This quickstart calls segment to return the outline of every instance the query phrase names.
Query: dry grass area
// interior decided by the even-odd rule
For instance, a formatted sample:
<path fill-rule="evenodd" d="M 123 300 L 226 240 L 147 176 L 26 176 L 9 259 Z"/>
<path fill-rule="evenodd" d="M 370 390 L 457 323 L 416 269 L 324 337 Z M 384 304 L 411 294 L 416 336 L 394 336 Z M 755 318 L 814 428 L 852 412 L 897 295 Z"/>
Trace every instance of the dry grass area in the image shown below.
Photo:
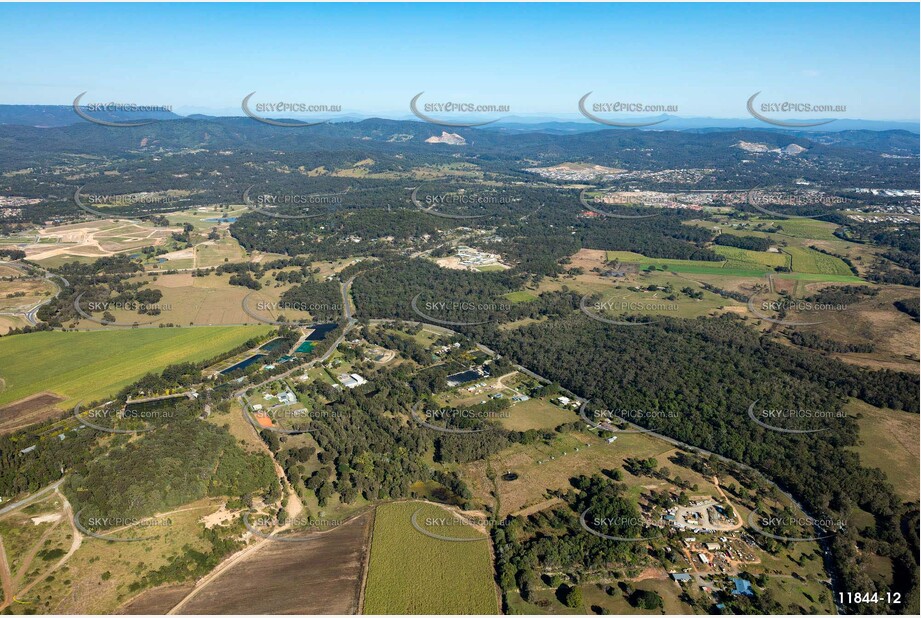
<path fill-rule="evenodd" d="M 859 419 L 861 445 L 856 448 L 863 465 L 881 469 L 895 488 L 896 493 L 906 500 L 917 500 L 921 486 L 921 456 L 918 451 L 921 440 L 921 428 L 919 424 L 918 414 L 879 408 L 858 400 L 853 400 L 845 407 L 850 415 L 861 414 L 863 418 Z"/>
<path fill-rule="evenodd" d="M 0 335 L 4 335 L 11 330 L 21 328 L 28 325 L 27 321 L 23 317 L 6 315 L 0 315 Z M 0 392 L 2 392 L 2 380 L 0 380 Z"/>
<path fill-rule="evenodd" d="M 89 222 L 47 228 L 39 231 L 39 242 L 26 246 L 25 250 L 30 260 L 42 261 L 67 255 L 72 256 L 97 257 L 138 250 L 147 246 L 158 246 L 165 243 L 176 228 L 160 228 L 145 222 L 129 222 L 122 220 L 118 221 L 105 219 Z"/>
<path fill-rule="evenodd" d="M 589 434 L 575 433 L 562 435 L 549 445 L 539 443 L 528 445 L 515 444 L 490 458 L 492 468 L 501 478 L 497 481 L 502 516 L 534 505 L 546 500 L 546 490 L 569 488 L 572 476 L 597 474 L 602 468 L 620 468 L 627 457 L 655 457 L 662 463 L 674 449 L 669 444 L 642 434 L 622 434 L 613 445 Z M 461 473 L 471 490 L 477 503 L 491 505 L 494 501 L 491 495 L 492 484 L 487 477 L 487 464 L 481 460 L 462 466 Z M 507 472 L 518 473 L 518 479 L 504 482 L 500 476 Z"/>
<path fill-rule="evenodd" d="M 917 290 L 901 286 L 880 286 L 878 296 L 868 297 L 844 310 L 822 312 L 824 323 L 809 327 L 800 327 L 804 330 L 812 330 L 826 339 L 848 343 L 861 343 L 872 342 L 876 349 L 870 353 L 843 353 L 834 355 L 843 361 L 876 369 L 883 368 L 919 373 L 919 324 L 893 306 L 894 301 L 910 298 L 917 298 Z M 813 293 L 810 285 L 805 294 Z"/>

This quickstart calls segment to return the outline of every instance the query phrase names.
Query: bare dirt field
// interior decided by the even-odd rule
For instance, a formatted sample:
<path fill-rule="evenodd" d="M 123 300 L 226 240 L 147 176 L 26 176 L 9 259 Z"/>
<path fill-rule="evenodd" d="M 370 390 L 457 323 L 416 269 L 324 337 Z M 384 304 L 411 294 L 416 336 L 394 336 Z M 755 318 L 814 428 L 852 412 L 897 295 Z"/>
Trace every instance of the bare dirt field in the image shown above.
<path fill-rule="evenodd" d="M 364 565 L 368 555 L 372 515 L 368 512 L 326 533 L 315 534 L 315 539 L 303 542 L 266 542 L 251 555 L 232 566 L 202 587 L 180 610 L 182 614 L 354 614 L 358 612 Z"/>
<path fill-rule="evenodd" d="M 64 399 L 52 393 L 45 392 L 34 395 L 0 407 L 0 435 L 10 433 L 18 429 L 44 420 L 60 414 L 59 410 L 55 406 Z"/>
<path fill-rule="evenodd" d="M 53 227 L 43 230 L 38 234 L 41 242 L 26 246 L 25 250 L 31 260 L 39 261 L 64 255 L 99 257 L 127 251 L 136 250 L 146 246 L 157 246 L 165 243 L 171 232 L 176 230 L 172 228 L 157 228 L 148 224 L 108 220 L 102 220 L 93 222 Z"/>
<path fill-rule="evenodd" d="M 164 614 L 183 598 L 192 590 L 193 586 L 190 584 L 177 586 L 166 586 L 148 590 L 143 593 L 118 610 L 117 614 L 128 615 L 137 615 Z"/>

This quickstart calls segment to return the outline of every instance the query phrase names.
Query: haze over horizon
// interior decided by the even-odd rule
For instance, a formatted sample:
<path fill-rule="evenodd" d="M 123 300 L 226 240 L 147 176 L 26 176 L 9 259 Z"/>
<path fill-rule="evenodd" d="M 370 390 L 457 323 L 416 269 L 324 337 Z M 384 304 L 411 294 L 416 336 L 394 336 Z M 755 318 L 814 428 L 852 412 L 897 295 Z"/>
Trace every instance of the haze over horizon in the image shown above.
<path fill-rule="evenodd" d="M 919 116 L 918 4 L 856 5 L 640 5 L 552 4 L 529 6 L 527 12 L 514 5 L 249 5 L 121 5 L 14 5 L 0 5 L 0 104 L 70 105 L 77 94 L 87 91 L 84 102 L 113 102 L 171 106 L 176 114 L 241 115 L 240 100 L 252 91 L 256 100 L 342 106 L 342 114 L 410 119 L 409 99 L 424 90 L 426 100 L 509 106 L 508 116 L 540 116 L 569 121 L 583 121 L 576 104 L 590 90 L 593 102 L 634 102 L 675 107 L 668 115 L 684 118 L 750 119 L 745 106 L 751 94 L 761 91 L 759 102 L 797 102 L 847 106 L 836 118 L 917 123 Z M 24 52 L 32 62 L 17 62 Z M 39 78 L 33 67 L 45 66 Z"/>

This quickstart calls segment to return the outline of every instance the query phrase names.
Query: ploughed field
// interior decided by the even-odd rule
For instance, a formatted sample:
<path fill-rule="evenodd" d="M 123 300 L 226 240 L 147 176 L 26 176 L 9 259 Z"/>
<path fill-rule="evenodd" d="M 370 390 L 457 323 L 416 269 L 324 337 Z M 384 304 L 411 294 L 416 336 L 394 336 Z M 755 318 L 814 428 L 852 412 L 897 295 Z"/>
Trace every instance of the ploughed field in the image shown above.
<path fill-rule="evenodd" d="M 183 614 L 354 614 L 358 612 L 363 571 L 367 555 L 372 515 L 368 512 L 327 532 L 313 534 L 303 542 L 266 541 L 250 555 L 231 566 L 207 583 L 178 610 Z"/>

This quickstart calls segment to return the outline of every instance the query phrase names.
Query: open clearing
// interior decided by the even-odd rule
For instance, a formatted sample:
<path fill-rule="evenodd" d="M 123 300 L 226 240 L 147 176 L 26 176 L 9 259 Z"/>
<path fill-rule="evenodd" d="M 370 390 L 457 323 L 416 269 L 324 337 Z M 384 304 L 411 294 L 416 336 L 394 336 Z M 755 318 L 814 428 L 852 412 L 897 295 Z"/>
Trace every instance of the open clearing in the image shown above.
<path fill-rule="evenodd" d="M 241 560 L 207 583 L 180 609 L 182 614 L 355 614 L 358 610 L 363 568 L 366 560 L 372 516 L 369 512 L 324 533 L 314 533 L 311 540 L 302 542 L 265 542 L 249 556 Z"/>
<path fill-rule="evenodd" d="M 545 400 L 532 398 L 526 401 L 516 403 L 506 410 L 509 414 L 509 418 L 502 418 L 500 422 L 507 429 L 517 431 L 526 431 L 530 429 L 550 429 L 562 424 L 578 420 L 572 410 L 565 410 Z"/>
<path fill-rule="evenodd" d="M 607 251 L 607 259 L 611 261 L 616 259 L 623 263 L 635 264 L 644 269 L 652 266 L 678 273 L 754 278 L 758 278 L 769 272 L 773 272 L 773 268 L 744 263 L 737 260 L 717 262 L 658 258 L 652 258 L 628 251 Z M 794 273 L 776 273 L 777 278 L 814 281 L 855 282 L 864 282 L 858 277 L 854 276 L 844 262 L 833 256 L 828 256 L 810 249 L 790 247 L 783 249 L 791 253 Z"/>
<path fill-rule="evenodd" d="M 46 420 L 59 414 L 57 404 L 63 400 L 51 393 L 40 393 L 0 407 L 0 435 L 13 432 L 23 427 Z M 0 393 L 4 390 L 0 387 Z"/>
<path fill-rule="evenodd" d="M 847 404 L 846 409 L 850 415 L 862 414 L 863 418 L 859 420 L 861 445 L 855 449 L 859 455 L 863 465 L 881 469 L 900 496 L 909 501 L 917 499 L 921 483 L 919 449 L 921 434 L 919 428 L 918 415 L 902 411 L 878 408 L 858 400 L 852 400 Z"/>
<path fill-rule="evenodd" d="M 501 502 L 500 517 L 544 501 L 548 490 L 571 488 L 570 479 L 581 474 L 592 475 L 602 469 L 622 467 L 624 459 L 631 457 L 643 458 L 654 457 L 664 463 L 667 455 L 675 450 L 670 444 L 644 434 L 621 434 L 613 445 L 590 434 L 570 433 L 559 436 L 549 444 L 539 442 L 528 445 L 515 444 L 491 457 L 489 464 L 499 476 L 507 472 L 517 473 L 518 478 L 511 481 L 498 480 L 498 489 Z M 461 475 L 468 484 L 477 504 L 493 504 L 492 483 L 488 480 L 486 462 L 479 461 L 461 466 Z M 690 470 L 682 470 L 682 476 L 693 474 Z"/>
<path fill-rule="evenodd" d="M 42 261 L 44 266 L 50 266 L 49 259 L 67 256 L 100 257 L 130 251 L 136 251 L 148 246 L 159 246 L 165 244 L 172 233 L 179 229 L 158 227 L 146 222 L 133 222 L 106 219 L 89 222 L 47 228 L 40 231 L 38 241 L 24 248 L 30 260 Z"/>
<path fill-rule="evenodd" d="M 15 401 L 42 391 L 51 391 L 63 397 L 62 406 L 74 405 L 81 400 L 87 401 L 113 395 L 120 389 L 147 373 L 156 372 L 173 363 L 203 361 L 235 347 L 254 337 L 269 332 L 268 326 L 236 327 L 159 328 L 112 330 L 89 332 L 40 332 L 0 339 L 0 375 L 6 386 L 0 394 L 0 405 Z"/>
<path fill-rule="evenodd" d="M 458 538 L 483 538 L 476 541 L 463 542 L 443 540 L 426 535 L 412 526 L 411 518 L 418 510 L 417 523 L 424 526 L 427 518 L 446 518 L 456 521 L 452 513 L 438 506 L 421 502 L 402 502 L 383 505 L 377 508 L 364 606 L 364 614 L 497 614 L 499 610 L 489 549 L 489 539 L 485 534 L 467 525 L 427 526 L 433 533 Z"/>

